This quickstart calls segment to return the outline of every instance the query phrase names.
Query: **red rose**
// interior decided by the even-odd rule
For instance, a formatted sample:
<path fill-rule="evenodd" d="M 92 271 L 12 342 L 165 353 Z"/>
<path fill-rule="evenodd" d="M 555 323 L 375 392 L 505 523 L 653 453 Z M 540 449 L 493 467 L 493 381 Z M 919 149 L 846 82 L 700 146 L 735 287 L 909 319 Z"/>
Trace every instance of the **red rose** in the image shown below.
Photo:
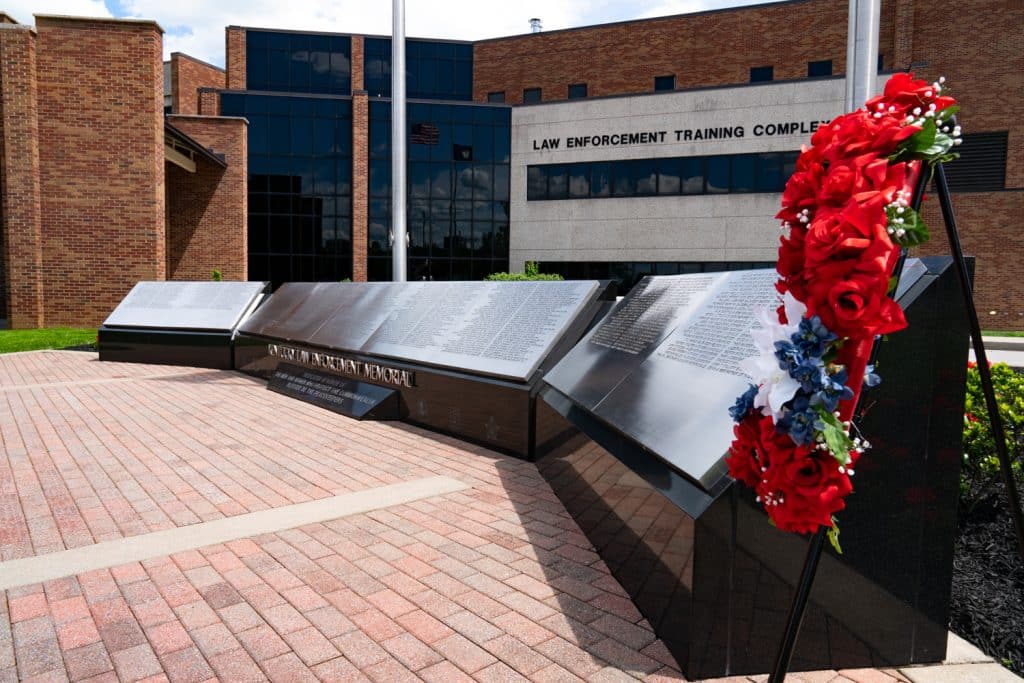
<path fill-rule="evenodd" d="M 762 467 L 767 467 L 768 455 L 761 441 L 761 423 L 765 420 L 771 423 L 771 417 L 751 413 L 733 428 L 735 438 L 730 448 L 727 460 L 730 476 L 744 483 L 754 489 L 761 481 Z"/>
<path fill-rule="evenodd" d="M 806 297 L 805 288 L 806 284 L 803 275 L 805 268 L 805 242 L 806 230 L 801 227 L 792 227 L 788 236 L 781 237 L 778 255 L 777 270 L 782 278 L 776 286 L 779 293 L 792 292 L 794 297 L 802 302 Z"/>
<path fill-rule="evenodd" d="M 815 533 L 819 527 L 832 527 L 832 515 L 845 508 L 844 498 L 853 490 L 848 475 L 839 472 L 839 464 L 828 452 L 803 448 L 774 453 L 777 460 L 764 474 L 760 488 L 767 513 L 779 529 L 799 533 Z"/>
<path fill-rule="evenodd" d="M 885 86 L 883 94 L 870 99 L 865 105 L 868 111 L 902 120 L 916 108 L 927 111 L 929 104 L 936 104 L 936 111 L 940 111 L 956 103 L 953 98 L 940 95 L 932 83 L 922 80 L 915 80 L 912 73 L 896 73 L 891 76 Z"/>
<path fill-rule="evenodd" d="M 841 337 L 867 337 L 895 332 L 906 327 L 906 321 L 900 306 L 888 296 L 891 267 L 890 260 L 899 255 L 896 249 L 889 258 L 870 255 L 876 248 L 870 248 L 863 253 L 869 257 L 863 260 L 828 263 L 817 270 L 807 283 L 807 315 L 818 315 L 829 330 Z"/>
<path fill-rule="evenodd" d="M 799 225 L 799 213 L 804 209 L 810 210 L 815 207 L 820 184 L 825 172 L 824 166 L 817 162 L 809 161 L 801 164 L 800 159 L 811 159 L 811 155 L 805 151 L 798 160 L 797 169 L 790 177 L 786 184 L 782 199 L 782 209 L 775 217 L 792 225 Z"/>

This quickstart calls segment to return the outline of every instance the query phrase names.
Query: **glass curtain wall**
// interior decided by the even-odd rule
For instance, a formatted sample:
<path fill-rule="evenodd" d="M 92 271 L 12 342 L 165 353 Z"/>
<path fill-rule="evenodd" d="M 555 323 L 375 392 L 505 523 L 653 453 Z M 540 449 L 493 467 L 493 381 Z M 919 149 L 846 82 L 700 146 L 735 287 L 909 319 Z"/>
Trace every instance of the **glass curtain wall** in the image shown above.
<path fill-rule="evenodd" d="M 508 270 L 510 127 L 510 109 L 506 107 L 427 102 L 413 102 L 408 105 L 408 186 L 409 280 L 459 280 L 480 279 L 491 273 Z M 391 250 L 388 237 L 391 228 L 390 209 L 391 196 L 390 143 L 391 102 L 377 99 L 369 105 L 369 190 L 368 267 L 370 280 L 389 280 L 391 276 Z"/>
<path fill-rule="evenodd" d="M 276 286 L 285 281 L 338 281 L 352 276 L 351 181 L 352 158 L 351 45 L 350 37 L 247 30 L 246 46 L 247 92 L 221 94 L 221 114 L 248 118 L 248 255 L 250 280 L 270 280 Z"/>

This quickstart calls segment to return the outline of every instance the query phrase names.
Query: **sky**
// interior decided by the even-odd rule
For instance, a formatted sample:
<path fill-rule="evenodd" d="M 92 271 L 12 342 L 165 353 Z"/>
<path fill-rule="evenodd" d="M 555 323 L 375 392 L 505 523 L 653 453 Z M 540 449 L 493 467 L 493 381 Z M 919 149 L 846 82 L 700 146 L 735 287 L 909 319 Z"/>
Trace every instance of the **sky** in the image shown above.
<path fill-rule="evenodd" d="M 391 34 L 391 2 L 387 0 L 324 0 L 283 2 L 279 0 L 74 0 L 0 0 L 0 8 L 22 23 L 31 24 L 35 14 L 47 14 L 148 19 L 157 21 L 165 31 L 164 41 L 165 59 L 173 52 L 179 51 L 220 66 L 224 63 L 225 27 L 229 25 L 353 33 Z M 433 0 L 405 0 L 406 36 L 474 40 L 530 32 L 529 18 L 540 17 L 545 31 L 617 21 L 763 3 L 767 0 Z"/>

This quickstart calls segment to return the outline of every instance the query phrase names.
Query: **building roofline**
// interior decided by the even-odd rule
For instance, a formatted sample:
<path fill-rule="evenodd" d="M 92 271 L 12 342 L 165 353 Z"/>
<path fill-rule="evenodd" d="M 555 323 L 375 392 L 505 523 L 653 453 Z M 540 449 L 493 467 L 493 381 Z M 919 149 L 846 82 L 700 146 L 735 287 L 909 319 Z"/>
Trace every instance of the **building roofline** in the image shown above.
<path fill-rule="evenodd" d="M 128 24 L 147 25 L 155 27 L 162 34 L 165 32 L 161 25 L 154 20 L 145 19 L 125 18 L 63 15 L 55 14 L 35 14 L 34 16 L 37 21 L 41 19 L 46 20 L 71 21 L 113 23 Z"/>
<path fill-rule="evenodd" d="M 355 33 L 347 32 L 312 31 L 297 29 L 282 29 L 251 26 L 229 25 L 225 29 L 238 29 L 265 32 L 320 36 L 345 37 L 356 37 L 390 39 L 391 35 L 383 34 Z M 438 38 L 415 36 L 406 36 L 406 40 L 426 41 L 443 43 L 466 44 L 472 44 L 480 41 Z"/>
<path fill-rule="evenodd" d="M 748 5 L 705 10 L 652 17 L 647 17 L 621 20 L 603 23 L 541 31 L 536 33 L 529 32 L 481 39 L 471 42 L 475 43 L 489 43 L 518 38 L 526 38 L 530 37 L 606 28 L 627 25 L 632 25 L 658 21 L 696 17 L 706 15 L 745 11 L 760 8 L 802 4 L 812 2 L 816 0 L 778 0 L 774 2 L 767 2 L 754 5 Z"/>
<path fill-rule="evenodd" d="M 197 63 L 204 65 L 222 72 L 226 73 L 225 68 L 216 66 L 216 65 L 194 57 L 186 53 L 178 51 L 174 51 L 170 55 L 172 59 L 176 56 L 180 58 L 185 58 Z"/>
<path fill-rule="evenodd" d="M 635 92 L 593 96 L 582 98 L 552 100 L 537 102 L 513 104 L 514 108 L 546 106 L 565 104 L 581 104 L 590 101 L 610 100 L 637 97 L 662 96 L 676 94 L 683 94 L 740 88 L 814 83 L 846 79 L 844 74 L 833 75 L 829 76 L 815 77 L 801 77 L 789 79 L 755 82 L 749 82 L 680 88 L 672 90 Z M 892 72 L 879 72 L 880 75 Z"/>

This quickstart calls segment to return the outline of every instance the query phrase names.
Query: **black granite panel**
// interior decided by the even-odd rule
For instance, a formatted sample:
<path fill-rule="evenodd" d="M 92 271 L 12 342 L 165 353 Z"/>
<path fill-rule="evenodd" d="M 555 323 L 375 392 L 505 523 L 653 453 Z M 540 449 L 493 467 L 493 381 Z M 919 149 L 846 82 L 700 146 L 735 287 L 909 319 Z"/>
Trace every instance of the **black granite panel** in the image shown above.
<path fill-rule="evenodd" d="M 230 332 L 208 332 L 184 330 L 130 329 L 113 328 L 101 326 L 98 331 L 99 360 L 108 361 L 175 365 L 221 369 L 233 369 L 232 340 Z"/>

